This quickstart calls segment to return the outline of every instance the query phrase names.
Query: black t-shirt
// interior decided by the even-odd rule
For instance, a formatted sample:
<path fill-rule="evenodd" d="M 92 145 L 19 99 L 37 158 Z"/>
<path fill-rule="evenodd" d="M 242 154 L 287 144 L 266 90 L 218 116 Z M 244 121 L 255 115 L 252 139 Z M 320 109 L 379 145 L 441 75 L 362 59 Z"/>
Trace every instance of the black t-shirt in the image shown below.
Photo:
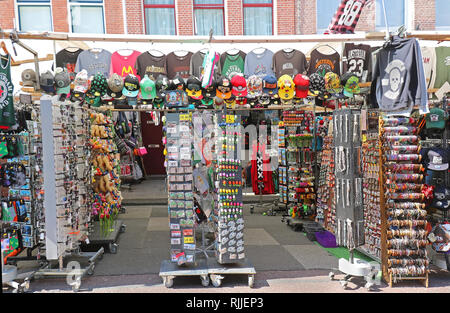
<path fill-rule="evenodd" d="M 308 72 L 308 76 L 314 73 L 317 73 L 324 77 L 327 72 L 333 72 L 340 76 L 340 56 L 338 52 L 331 54 L 323 54 L 316 49 L 311 52 Z"/>
<path fill-rule="evenodd" d="M 78 56 L 84 50 L 80 49 L 79 49 L 73 52 L 65 49 L 63 49 L 57 53 L 55 58 L 56 66 L 57 67 L 65 68 L 70 74 L 72 80 L 73 80 L 76 74 L 75 72 L 75 68 Z"/>
<path fill-rule="evenodd" d="M 346 43 L 344 49 L 343 58 L 342 56 L 343 66 L 343 73 L 349 72 L 353 72 L 359 77 L 361 82 L 368 82 L 371 78 L 371 46 L 362 44 L 357 45 L 352 43 Z"/>

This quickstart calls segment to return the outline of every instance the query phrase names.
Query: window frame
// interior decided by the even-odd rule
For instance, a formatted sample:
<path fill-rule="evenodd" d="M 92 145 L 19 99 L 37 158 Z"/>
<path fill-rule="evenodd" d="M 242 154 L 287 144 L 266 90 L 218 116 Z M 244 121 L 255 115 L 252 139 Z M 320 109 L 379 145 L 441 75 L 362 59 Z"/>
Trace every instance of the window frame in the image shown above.
<path fill-rule="evenodd" d="M 411 18 L 410 14 L 412 14 L 412 10 L 410 10 L 410 5 L 408 0 L 402 0 L 403 2 L 404 7 L 403 18 L 403 25 L 407 28 L 405 29 L 410 30 L 410 26 L 411 20 L 415 20 L 414 19 L 413 15 Z M 375 31 L 384 32 L 385 32 L 386 28 L 386 25 L 382 26 L 377 26 L 377 10 L 378 0 L 375 0 Z M 389 32 L 394 32 L 402 25 L 397 25 L 399 26 L 389 26 Z M 384 13 L 382 6 L 381 0 L 379 0 L 381 5 L 380 9 L 383 15 Z M 389 9 L 387 6 L 388 2 L 385 1 L 386 9 L 387 13 Z M 383 22 L 384 24 L 384 16 L 382 16 Z"/>
<path fill-rule="evenodd" d="M 245 35 L 245 8 L 258 7 L 269 7 L 273 10 L 271 10 L 272 14 L 271 13 L 272 23 L 272 34 L 268 35 L 270 36 L 274 36 L 274 26 L 275 28 L 274 21 L 274 0 L 269 0 L 272 2 L 270 3 L 245 3 L 245 0 L 242 0 L 242 17 L 243 31 L 243 35 L 246 36 L 252 36 L 250 35 Z M 267 36 L 265 35 L 256 35 L 259 36 Z"/>
<path fill-rule="evenodd" d="M 148 35 L 155 35 L 149 33 L 147 28 L 146 15 L 146 10 L 144 9 L 161 8 L 173 8 L 174 16 L 174 28 L 175 32 L 174 35 L 164 35 L 167 36 L 175 36 L 178 34 L 177 27 L 177 19 L 176 0 L 173 0 L 173 4 L 145 4 L 145 0 L 142 0 L 143 8 L 144 26 L 145 34 Z"/>
<path fill-rule="evenodd" d="M 15 0 L 14 2 L 15 6 L 14 6 L 16 13 L 15 11 L 17 18 L 17 26 L 20 32 L 21 31 L 22 31 L 21 27 L 20 16 L 20 12 L 19 7 L 32 6 L 38 6 L 49 7 L 50 11 L 50 21 L 51 29 L 48 31 L 53 32 L 54 30 L 53 15 L 52 8 L 52 4 L 51 0 L 41 0 L 37 1 L 21 0 Z"/>
<path fill-rule="evenodd" d="M 67 7 L 69 30 L 70 33 L 76 33 L 73 31 L 72 16 L 72 6 L 89 7 L 101 7 L 102 9 L 103 21 L 103 30 L 104 30 L 103 34 L 107 34 L 106 22 L 105 5 L 105 0 L 94 0 L 86 1 L 68 0 L 67 3 Z"/>
<path fill-rule="evenodd" d="M 224 34 L 223 32 L 224 37 L 226 35 L 225 18 L 225 5 L 224 0 L 221 0 L 221 4 L 212 4 L 214 3 L 206 4 L 196 4 L 196 0 L 193 0 L 193 27 L 194 35 L 198 36 L 197 35 L 197 26 L 195 22 L 195 10 L 209 9 L 213 9 L 222 10 L 223 26 Z M 217 34 L 212 34 L 215 35 Z"/>

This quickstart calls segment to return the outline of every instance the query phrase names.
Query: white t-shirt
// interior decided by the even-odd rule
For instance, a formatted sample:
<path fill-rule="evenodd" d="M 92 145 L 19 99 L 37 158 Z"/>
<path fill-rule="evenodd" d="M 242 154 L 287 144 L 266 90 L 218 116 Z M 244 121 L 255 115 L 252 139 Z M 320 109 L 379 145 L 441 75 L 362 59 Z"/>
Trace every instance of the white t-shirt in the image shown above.
<path fill-rule="evenodd" d="M 434 86 L 435 77 L 436 65 L 436 59 L 435 48 L 433 47 L 421 47 L 422 56 L 423 60 L 423 64 L 427 86 L 427 88 L 430 88 L 430 86 Z"/>

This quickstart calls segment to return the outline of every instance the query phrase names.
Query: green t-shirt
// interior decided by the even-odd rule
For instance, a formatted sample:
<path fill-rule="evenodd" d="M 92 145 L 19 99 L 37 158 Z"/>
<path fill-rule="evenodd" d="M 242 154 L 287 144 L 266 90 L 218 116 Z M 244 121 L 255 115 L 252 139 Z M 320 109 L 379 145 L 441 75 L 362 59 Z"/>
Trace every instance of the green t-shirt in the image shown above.
<path fill-rule="evenodd" d="M 238 54 L 234 56 L 232 55 L 227 55 L 223 64 L 222 73 L 222 75 L 230 79 L 236 74 L 243 74 L 244 72 L 244 60 L 241 56 L 241 55 Z"/>
<path fill-rule="evenodd" d="M 442 87 L 447 80 L 450 84 L 450 47 L 437 47 L 435 51 L 436 51 L 436 77 L 435 81 L 434 88 L 438 88 Z"/>

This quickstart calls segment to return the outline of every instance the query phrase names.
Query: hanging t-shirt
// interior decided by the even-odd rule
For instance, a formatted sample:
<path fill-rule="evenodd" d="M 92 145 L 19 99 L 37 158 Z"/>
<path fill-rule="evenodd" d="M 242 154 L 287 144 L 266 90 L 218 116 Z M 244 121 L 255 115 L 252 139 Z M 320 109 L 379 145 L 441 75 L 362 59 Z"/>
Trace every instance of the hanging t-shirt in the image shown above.
<path fill-rule="evenodd" d="M 436 47 L 435 51 L 436 55 L 436 75 L 434 84 L 434 88 L 441 88 L 447 80 L 450 84 L 450 47 Z"/>
<path fill-rule="evenodd" d="M 427 84 L 427 88 L 430 88 L 430 86 L 434 86 L 435 73 L 436 61 L 435 48 L 433 47 L 421 47 L 424 71 Z"/>
<path fill-rule="evenodd" d="M 56 67 L 59 67 L 67 69 L 67 70 L 70 75 L 72 81 L 75 77 L 76 73 L 75 69 L 77 60 L 79 55 L 84 50 L 80 49 L 79 49 L 75 51 L 71 51 L 66 49 L 63 49 L 57 53 L 55 57 Z"/>
<path fill-rule="evenodd" d="M 314 73 L 319 73 L 322 77 L 328 72 L 333 72 L 340 76 L 340 56 L 338 52 L 332 54 L 326 55 L 328 54 L 323 54 L 316 49 L 311 52 L 308 72 L 308 76 Z"/>
<path fill-rule="evenodd" d="M 192 75 L 200 79 L 203 75 L 203 66 L 204 58 L 206 54 L 206 52 L 199 51 L 195 53 L 194 53 L 191 58 L 190 69 L 190 75 Z M 214 79 L 218 79 L 220 75 L 220 62 L 217 62 L 214 68 Z"/>
<path fill-rule="evenodd" d="M 137 74 L 135 67 L 136 61 L 138 57 L 141 53 L 138 51 L 133 50 L 133 52 L 129 55 L 122 55 L 118 52 L 114 52 L 111 57 L 111 74 L 116 73 L 121 77 L 125 77 L 129 74 L 132 74 L 136 76 L 140 79 L 140 75 Z"/>
<path fill-rule="evenodd" d="M 249 77 L 253 75 L 263 77 L 267 75 L 274 75 L 272 68 L 273 57 L 274 53 L 266 48 L 262 53 L 258 54 L 253 51 L 247 54 L 245 59 L 244 72 L 244 76 Z"/>
<path fill-rule="evenodd" d="M 13 93 L 14 87 L 12 83 L 11 76 L 11 71 L 10 64 L 11 59 L 10 55 L 4 55 L 0 54 L 0 129 L 8 129 L 15 124 L 15 118 L 13 98 Z"/>
<path fill-rule="evenodd" d="M 188 52 L 186 55 L 180 56 L 176 55 L 175 52 L 172 52 L 167 55 L 167 68 L 168 78 L 173 80 L 176 76 L 180 76 L 185 79 L 189 78 L 190 74 L 190 66 L 191 58 L 193 54 L 192 52 Z"/>
<path fill-rule="evenodd" d="M 87 71 L 89 77 L 94 76 L 98 73 L 102 73 L 105 77 L 109 77 L 110 72 L 111 58 L 112 54 L 108 51 L 104 49 L 100 49 L 99 51 L 95 50 L 86 50 L 80 53 L 77 60 L 75 71 L 77 73 L 84 69 Z"/>
<path fill-rule="evenodd" d="M 293 49 L 290 51 L 285 51 L 284 49 L 275 53 L 273 57 L 273 69 L 277 77 L 281 77 L 283 75 L 287 75 L 294 76 L 297 74 L 302 74 L 306 71 L 307 67 L 307 61 L 305 55 L 300 51 Z"/>
<path fill-rule="evenodd" d="M 358 45 L 351 43 L 345 43 L 344 50 L 342 58 L 343 66 L 343 73 L 351 72 L 357 75 L 361 82 L 366 82 L 371 80 L 371 46 L 363 44 L 358 44 Z"/>
<path fill-rule="evenodd" d="M 255 144 L 252 148 L 253 152 L 252 156 L 251 165 L 252 191 L 257 195 L 259 195 L 259 191 L 261 188 L 261 194 L 273 194 L 275 191 L 272 172 L 270 159 L 266 152 L 266 145 L 262 144 Z"/>
<path fill-rule="evenodd" d="M 156 81 L 157 77 L 161 75 L 167 76 L 167 70 L 166 55 L 156 56 L 152 55 L 151 53 L 147 51 L 138 56 L 136 60 L 135 69 L 137 70 L 137 74 L 141 77 L 148 75 L 151 80 Z"/>
<path fill-rule="evenodd" d="M 244 62 L 246 55 L 244 52 L 240 51 L 238 53 L 233 55 L 229 54 L 226 52 L 221 55 L 221 61 L 222 75 L 230 79 L 235 75 L 238 74 L 244 74 Z"/>

